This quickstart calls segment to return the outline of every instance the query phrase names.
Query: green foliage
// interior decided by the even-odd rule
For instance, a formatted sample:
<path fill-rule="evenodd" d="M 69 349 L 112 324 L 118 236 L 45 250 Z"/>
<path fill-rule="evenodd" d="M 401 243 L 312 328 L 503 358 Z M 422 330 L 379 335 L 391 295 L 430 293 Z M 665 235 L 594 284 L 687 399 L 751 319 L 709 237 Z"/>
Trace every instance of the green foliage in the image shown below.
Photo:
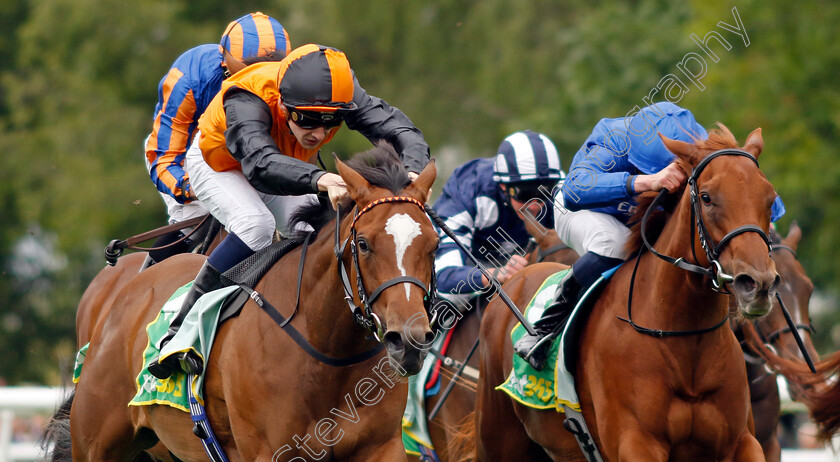
<path fill-rule="evenodd" d="M 805 231 L 799 256 L 821 293 L 836 294 L 840 291 L 840 259 L 834 258 L 840 245 L 840 169 L 835 148 L 840 140 L 840 95 L 834 81 L 840 67 L 840 48 L 834 45 L 840 9 L 835 2 L 794 3 L 778 0 L 664 2 L 660 0 L 624 2 L 559 2 L 547 0 L 423 1 L 400 0 L 272 2 L 168 1 L 52 0 L 13 2 L 0 0 L 0 56 L 5 65 L 0 72 L 0 147 L 6 155 L 0 157 L 0 298 L 0 348 L 10 351 L 0 363 L 0 376 L 10 381 L 57 381 L 55 362 L 70 355 L 74 344 L 74 312 L 82 291 L 103 264 L 102 248 L 112 239 L 134 235 L 165 223 L 165 210 L 144 169 L 141 143 L 150 130 L 158 81 L 178 54 L 201 43 L 216 43 L 227 22 L 256 9 L 279 19 L 289 32 L 293 46 L 314 42 L 345 50 L 363 87 L 404 111 L 423 130 L 441 171 L 435 190 L 439 191 L 449 171 L 469 158 L 492 155 L 501 139 L 514 130 L 531 129 L 547 133 L 556 143 L 566 165 L 599 118 L 622 116 L 644 101 L 665 75 L 672 74 L 684 79 L 677 66 L 692 52 L 705 57 L 706 74 L 699 78 L 703 91 L 686 79 L 687 90 L 679 103 L 691 109 L 705 127 L 723 121 L 741 141 L 755 128 L 762 127 L 766 146 L 760 164 L 787 204 L 788 214 L 779 225 L 783 232 L 794 218 Z M 13 249 L 27 233 L 44 242 L 55 236 L 55 252 L 67 265 L 48 267 L 31 279 L 17 280 L 11 272 Z M 362 136 L 344 129 L 321 155 L 330 166 L 332 151 L 345 158 L 370 146 Z M 831 326 L 840 324 L 836 309 L 817 317 L 820 351 L 832 351 Z M 732 48 L 710 43 L 720 61 L 711 60 L 689 36 L 702 37 L 717 30 Z M 736 7 L 750 39 L 749 46 L 718 23 L 734 24 L 732 6 Z"/>

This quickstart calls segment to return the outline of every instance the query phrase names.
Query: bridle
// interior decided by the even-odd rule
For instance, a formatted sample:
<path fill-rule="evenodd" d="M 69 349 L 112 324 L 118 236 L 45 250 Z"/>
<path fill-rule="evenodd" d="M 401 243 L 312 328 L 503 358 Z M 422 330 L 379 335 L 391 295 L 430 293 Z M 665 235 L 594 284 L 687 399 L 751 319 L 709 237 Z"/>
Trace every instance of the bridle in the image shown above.
<path fill-rule="evenodd" d="M 773 246 L 766 232 L 757 225 L 743 225 L 727 233 L 717 244 L 711 239 L 702 215 L 697 180 L 707 165 L 713 160 L 722 156 L 739 156 L 748 158 L 758 166 L 758 161 L 751 153 L 738 149 L 722 149 L 709 154 L 694 167 L 687 181 L 691 204 L 691 217 L 695 224 L 691 229 L 692 254 L 695 262 L 700 262 L 696 254 L 695 231 L 709 263 L 708 268 L 690 263 L 681 258 L 674 258 L 657 252 L 647 239 L 646 226 L 652 211 L 658 209 L 668 193 L 665 189 L 661 190 L 644 214 L 641 224 L 641 235 L 645 248 L 661 259 L 679 268 L 708 277 L 711 281 L 713 291 L 729 295 L 726 285 L 734 280 L 734 276 L 724 273 L 718 259 L 728 243 L 736 236 L 750 232 L 758 234 L 768 247 L 768 251 L 772 251 Z M 632 276 L 628 300 L 628 317 L 619 319 L 629 323 L 640 333 L 656 337 L 696 335 L 712 331 L 726 323 L 729 313 L 718 323 L 708 328 L 685 331 L 665 331 L 641 327 L 633 322 L 631 312 L 633 290 L 635 278 L 643 249 L 640 247 Z"/>
<path fill-rule="evenodd" d="M 342 243 L 340 239 L 340 211 L 336 210 L 335 253 L 338 263 L 338 271 L 347 302 L 356 323 L 370 331 L 378 342 L 383 342 L 386 328 L 377 314 L 372 311 L 372 305 L 385 289 L 401 283 L 411 283 L 421 288 L 424 293 L 424 304 L 428 313 L 433 305 L 433 299 L 435 292 L 435 272 L 433 267 L 431 273 L 430 286 L 427 288 L 424 282 L 412 276 L 401 276 L 390 279 L 382 283 L 368 295 L 365 289 L 358 258 L 356 228 L 356 224 L 363 215 L 378 205 L 389 203 L 401 202 L 414 204 L 426 213 L 424 204 L 418 200 L 407 196 L 391 196 L 375 200 L 356 212 L 350 227 L 350 234 Z M 344 264 L 343 256 L 349 242 L 351 255 L 356 274 L 356 289 L 361 305 L 355 305 L 353 291 L 347 270 Z M 437 317 L 435 312 L 428 324 L 433 325 Z"/>

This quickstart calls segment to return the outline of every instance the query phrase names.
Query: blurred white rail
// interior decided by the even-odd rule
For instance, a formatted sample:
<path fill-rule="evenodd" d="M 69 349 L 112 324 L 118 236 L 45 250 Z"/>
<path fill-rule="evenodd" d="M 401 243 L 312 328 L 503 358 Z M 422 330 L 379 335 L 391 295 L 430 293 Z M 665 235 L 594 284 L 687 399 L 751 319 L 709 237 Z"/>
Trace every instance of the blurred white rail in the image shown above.
<path fill-rule="evenodd" d="M 41 452 L 37 443 L 28 442 L 24 443 L 16 443 L 12 441 L 13 433 L 13 421 L 15 416 L 38 414 L 51 414 L 59 406 L 65 395 L 65 390 L 60 388 L 42 387 L 0 387 L 0 462 L 25 461 L 40 460 Z"/>

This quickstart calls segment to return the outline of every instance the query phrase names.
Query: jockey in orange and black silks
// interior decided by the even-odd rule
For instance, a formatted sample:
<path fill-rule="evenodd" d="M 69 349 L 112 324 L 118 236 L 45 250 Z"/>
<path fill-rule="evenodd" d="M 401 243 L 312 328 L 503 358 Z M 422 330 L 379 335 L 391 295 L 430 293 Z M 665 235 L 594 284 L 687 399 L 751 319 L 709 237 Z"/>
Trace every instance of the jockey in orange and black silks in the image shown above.
<path fill-rule="evenodd" d="M 252 64 L 227 80 L 199 121 L 199 134 L 187 153 L 186 168 L 198 199 L 225 227 L 229 234 L 211 254 L 199 273 L 170 331 L 172 335 L 194 302 L 204 292 L 218 288 L 221 274 L 257 251 L 270 245 L 276 229 L 289 234 L 288 224 L 291 213 L 305 203 L 317 200 L 315 193 L 326 192 L 334 205 L 347 193 L 344 181 L 339 175 L 326 172 L 313 164 L 319 149 L 333 138 L 343 122 L 372 141 L 385 140 L 391 143 L 400 155 L 410 177 L 414 178 L 429 162 L 429 148 L 421 133 L 403 113 L 380 99 L 367 94 L 356 79 L 345 54 L 333 48 L 311 44 L 292 50 L 283 61 Z M 201 369 L 200 358 L 178 357 L 174 356 L 150 363 L 149 372 L 160 378 L 167 377 L 180 366 L 194 372 Z"/>

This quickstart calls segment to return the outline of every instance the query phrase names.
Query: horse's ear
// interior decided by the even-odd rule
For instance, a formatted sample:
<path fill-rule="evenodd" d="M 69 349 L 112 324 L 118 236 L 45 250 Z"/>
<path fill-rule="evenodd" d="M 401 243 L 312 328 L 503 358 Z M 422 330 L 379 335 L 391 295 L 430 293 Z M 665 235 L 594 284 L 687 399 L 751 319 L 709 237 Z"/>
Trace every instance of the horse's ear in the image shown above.
<path fill-rule="evenodd" d="M 757 159 L 761 153 L 763 149 L 764 145 L 761 128 L 758 128 L 751 133 L 747 138 L 744 150 L 750 153 Z"/>
<path fill-rule="evenodd" d="M 344 179 L 347 187 L 348 194 L 352 199 L 358 203 L 364 202 L 365 197 L 371 192 L 372 188 L 369 182 L 357 172 L 345 164 L 335 155 L 335 161 L 339 175 Z"/>
<path fill-rule="evenodd" d="M 681 141 L 680 140 L 672 139 L 666 137 L 660 133 L 659 135 L 666 148 L 672 153 L 682 160 L 691 162 L 693 164 L 691 161 L 697 152 L 697 148 L 694 144 Z"/>
<path fill-rule="evenodd" d="M 789 231 L 787 236 L 783 240 L 783 244 L 789 247 L 795 251 L 797 248 L 802 236 L 802 231 L 795 219 L 790 225 Z"/>
<path fill-rule="evenodd" d="M 430 161 L 422 171 L 417 178 L 413 180 L 411 184 L 405 188 L 405 193 L 409 194 L 424 203 L 429 199 L 430 190 L 436 179 L 436 169 L 435 160 L 431 159 Z"/>

